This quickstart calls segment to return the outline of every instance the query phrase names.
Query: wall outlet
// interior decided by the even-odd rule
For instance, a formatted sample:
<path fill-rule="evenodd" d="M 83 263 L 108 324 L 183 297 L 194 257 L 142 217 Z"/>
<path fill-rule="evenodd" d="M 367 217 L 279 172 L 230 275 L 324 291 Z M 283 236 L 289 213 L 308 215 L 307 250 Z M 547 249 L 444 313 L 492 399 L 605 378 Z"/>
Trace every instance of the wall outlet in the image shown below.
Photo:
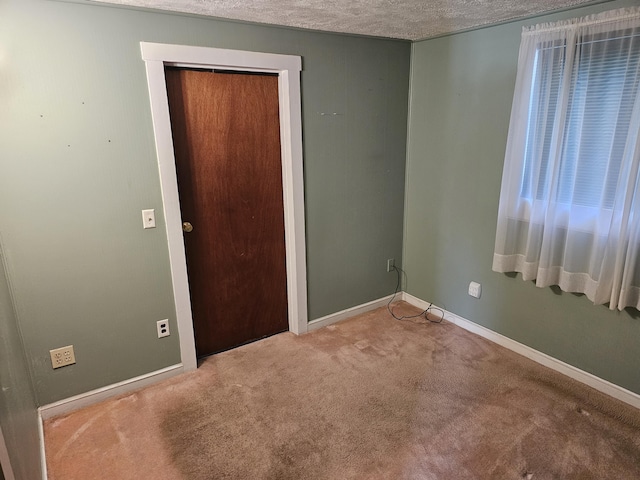
<path fill-rule="evenodd" d="M 468 292 L 469 295 L 474 297 L 476 298 L 480 298 L 481 294 L 481 284 L 480 284 L 476 282 L 470 282 Z"/>
<path fill-rule="evenodd" d="M 58 368 L 76 363 L 73 345 L 68 346 L 59 348 L 51 350 L 50 351 L 51 360 L 53 369 L 57 369 Z"/>
<path fill-rule="evenodd" d="M 392 258 L 391 258 L 387 260 L 387 272 L 391 272 L 394 270 L 395 264 L 395 260 Z"/>
<path fill-rule="evenodd" d="M 169 324 L 169 323 L 168 319 L 163 320 L 157 321 L 157 330 L 158 338 L 161 338 L 166 337 L 170 335 Z"/>

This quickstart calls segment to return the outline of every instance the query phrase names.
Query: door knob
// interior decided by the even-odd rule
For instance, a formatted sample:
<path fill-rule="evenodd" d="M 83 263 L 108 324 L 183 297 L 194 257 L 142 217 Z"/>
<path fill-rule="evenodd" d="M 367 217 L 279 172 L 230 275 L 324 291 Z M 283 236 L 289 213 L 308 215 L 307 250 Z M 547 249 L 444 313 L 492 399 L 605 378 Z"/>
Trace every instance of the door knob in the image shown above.
<path fill-rule="evenodd" d="M 192 232 L 193 228 L 192 224 L 189 222 L 183 222 L 182 227 L 183 231 L 187 233 L 188 233 Z"/>

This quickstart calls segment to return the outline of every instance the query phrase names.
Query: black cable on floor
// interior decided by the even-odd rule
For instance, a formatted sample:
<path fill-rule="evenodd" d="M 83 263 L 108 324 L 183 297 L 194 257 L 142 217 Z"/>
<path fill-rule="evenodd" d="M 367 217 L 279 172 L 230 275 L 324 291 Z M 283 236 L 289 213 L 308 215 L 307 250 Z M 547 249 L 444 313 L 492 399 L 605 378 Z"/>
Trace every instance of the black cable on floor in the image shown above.
<path fill-rule="evenodd" d="M 387 305 L 387 309 L 394 319 L 401 321 L 405 320 L 409 320 L 422 317 L 428 322 L 437 324 L 442 322 L 444 318 L 444 310 L 434 306 L 430 303 L 427 309 L 415 315 L 407 315 L 399 316 L 394 313 L 394 309 L 390 307 L 400 289 L 401 279 L 401 273 L 406 276 L 406 272 L 394 265 L 392 268 L 397 272 L 397 284 L 393 295 Z M 438 317 L 436 320 L 431 320 L 430 315 Z M 439 315 L 433 314 L 434 311 L 439 313 Z"/>

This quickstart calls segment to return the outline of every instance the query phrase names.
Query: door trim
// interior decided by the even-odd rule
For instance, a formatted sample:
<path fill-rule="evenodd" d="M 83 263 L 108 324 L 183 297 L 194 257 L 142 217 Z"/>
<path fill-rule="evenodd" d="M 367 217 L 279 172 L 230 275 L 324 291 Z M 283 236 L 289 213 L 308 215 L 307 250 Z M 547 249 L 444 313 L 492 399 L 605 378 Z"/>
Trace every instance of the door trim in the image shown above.
<path fill-rule="evenodd" d="M 172 135 L 164 70 L 165 66 L 176 66 L 278 73 L 281 152 L 283 188 L 289 331 L 298 334 L 305 333 L 308 327 L 304 206 L 304 199 L 300 86 L 301 57 L 296 56 L 200 47 L 140 42 L 142 58 L 145 62 L 162 193 L 174 296 L 180 342 L 181 360 L 185 371 L 194 370 L 197 366 L 193 325 L 187 273 Z"/>

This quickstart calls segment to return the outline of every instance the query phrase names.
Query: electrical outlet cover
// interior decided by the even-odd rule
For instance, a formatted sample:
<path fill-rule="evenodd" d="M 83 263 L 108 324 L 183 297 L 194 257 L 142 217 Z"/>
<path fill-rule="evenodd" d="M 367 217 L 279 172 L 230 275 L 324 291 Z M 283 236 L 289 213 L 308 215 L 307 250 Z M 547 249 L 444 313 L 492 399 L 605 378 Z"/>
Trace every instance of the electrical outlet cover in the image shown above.
<path fill-rule="evenodd" d="M 468 292 L 470 296 L 472 296 L 476 298 L 480 298 L 481 294 L 481 284 L 480 284 L 476 282 L 470 282 Z"/>
<path fill-rule="evenodd" d="M 161 338 L 166 337 L 170 335 L 169 325 L 169 321 L 170 320 L 167 319 L 163 320 L 157 321 L 157 330 L 158 338 Z"/>
<path fill-rule="evenodd" d="M 53 369 L 55 369 L 76 363 L 73 345 L 68 346 L 59 348 L 51 350 L 50 351 L 51 360 Z"/>

